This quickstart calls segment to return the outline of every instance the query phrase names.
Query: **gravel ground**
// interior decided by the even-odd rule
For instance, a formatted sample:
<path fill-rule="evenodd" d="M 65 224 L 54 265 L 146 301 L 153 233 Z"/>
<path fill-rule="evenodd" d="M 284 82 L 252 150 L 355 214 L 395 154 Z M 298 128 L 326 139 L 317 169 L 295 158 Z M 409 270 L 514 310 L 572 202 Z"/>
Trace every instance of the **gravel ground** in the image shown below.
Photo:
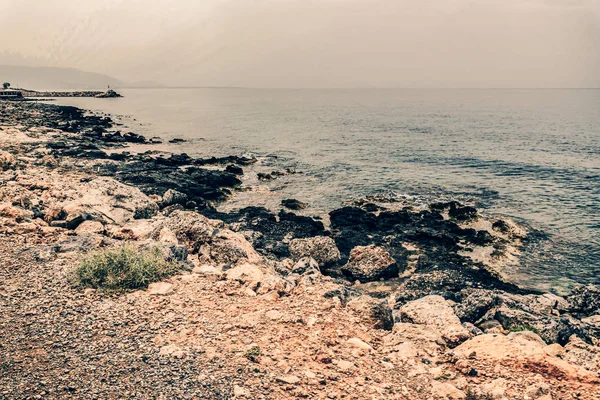
<path fill-rule="evenodd" d="M 0 398 L 13 399 L 42 398 L 178 398 L 219 399 L 231 397 L 233 379 L 239 372 L 229 370 L 218 360 L 209 361 L 199 353 L 188 353 L 184 359 L 160 356 L 153 341 L 161 327 L 148 321 L 148 313 L 122 298 L 108 301 L 98 299 L 93 301 L 68 285 L 63 268 L 55 263 L 40 263 L 24 244 L 2 238 L 0 242 L 0 357 Z"/>

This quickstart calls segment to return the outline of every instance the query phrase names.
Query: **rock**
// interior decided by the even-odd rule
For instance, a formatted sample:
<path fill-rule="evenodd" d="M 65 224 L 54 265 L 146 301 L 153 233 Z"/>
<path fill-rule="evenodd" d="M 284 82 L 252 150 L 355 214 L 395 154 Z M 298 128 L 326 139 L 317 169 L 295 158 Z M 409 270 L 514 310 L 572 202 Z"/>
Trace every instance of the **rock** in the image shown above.
<path fill-rule="evenodd" d="M 552 344 L 544 347 L 544 352 L 548 355 L 552 357 L 561 357 L 565 354 L 565 349 L 560 344 L 556 343 Z"/>
<path fill-rule="evenodd" d="M 571 311 L 581 314 L 584 316 L 589 316 L 595 314 L 600 314 L 600 288 L 593 285 L 584 286 L 580 285 L 573 288 L 572 293 L 567 298 L 569 305 Z"/>
<path fill-rule="evenodd" d="M 55 157 L 51 155 L 45 155 L 39 160 L 40 164 L 52 169 L 57 168 L 59 164 Z"/>
<path fill-rule="evenodd" d="M 160 296 L 172 294 L 174 292 L 173 285 L 169 283 L 165 282 L 154 282 L 156 283 L 151 283 L 148 287 L 148 293 L 151 295 L 162 295 Z"/>
<path fill-rule="evenodd" d="M 226 278 L 232 280 L 237 280 L 243 282 L 260 282 L 264 279 L 264 274 L 261 269 L 257 266 L 252 264 L 242 264 L 231 269 L 226 272 Z"/>
<path fill-rule="evenodd" d="M 185 355 L 185 351 L 178 346 L 174 344 L 170 344 L 164 346 L 160 348 L 159 354 L 161 355 L 165 355 L 170 356 L 177 358 L 183 358 Z"/>
<path fill-rule="evenodd" d="M 209 252 L 210 259 L 217 264 L 228 266 L 241 262 L 258 263 L 262 262 L 262 258 L 255 250 L 242 234 L 225 229 L 216 232 L 210 241 Z"/>
<path fill-rule="evenodd" d="M 136 219 L 150 219 L 158 213 L 159 209 L 158 205 L 153 202 L 143 204 L 135 208 L 133 218 Z"/>
<path fill-rule="evenodd" d="M 178 240 L 186 245 L 191 253 L 196 253 L 201 245 L 210 241 L 215 230 L 209 219 L 195 212 L 175 210 L 169 216 L 167 220 L 161 222 L 152 232 L 151 237 L 156 238 L 160 237 L 160 233 L 165 227 L 173 232 Z"/>
<path fill-rule="evenodd" d="M 434 295 L 430 295 L 408 303 L 400 308 L 400 318 L 402 322 L 407 322 L 425 325 L 433 327 L 441 333 L 442 337 L 448 342 L 455 345 L 463 341 L 468 339 L 471 335 L 468 330 L 463 327 L 459 319 L 443 297 Z"/>
<path fill-rule="evenodd" d="M 433 380 L 432 385 L 431 392 L 433 396 L 433 399 L 461 400 L 466 398 L 466 394 L 452 385 L 448 383 Z"/>
<path fill-rule="evenodd" d="M 550 400 L 552 400 L 551 393 L 551 389 L 549 385 L 543 382 L 535 383 L 535 384 L 531 385 L 525 389 L 525 398 L 533 400 L 539 400 L 547 398 Z"/>
<path fill-rule="evenodd" d="M 233 393 L 235 398 L 247 396 L 247 392 L 243 387 L 236 385 L 234 385 L 233 388 Z"/>
<path fill-rule="evenodd" d="M 188 200 L 188 196 L 185 194 L 178 191 L 172 189 L 168 189 L 162 196 L 162 206 L 164 207 L 176 204 L 184 205 Z"/>
<path fill-rule="evenodd" d="M 478 392 L 481 393 L 481 397 L 492 399 L 501 399 L 505 398 L 505 393 L 508 387 L 509 382 L 505 379 L 501 378 L 498 378 L 486 384 L 482 384 L 478 389 Z"/>
<path fill-rule="evenodd" d="M 270 320 L 273 321 L 274 321 L 278 320 L 282 318 L 282 313 L 276 310 L 270 310 L 265 313 L 265 317 Z"/>
<path fill-rule="evenodd" d="M 506 336 L 497 334 L 486 334 L 477 336 L 466 341 L 453 350 L 457 354 L 467 357 L 474 352 L 478 358 L 505 359 L 513 357 L 526 356 L 545 354 L 543 349 L 546 345 L 544 341 L 535 333 L 528 331 L 514 332 Z"/>
<path fill-rule="evenodd" d="M 243 170 L 241 167 L 231 164 L 225 168 L 225 171 L 231 173 L 235 175 L 243 175 Z"/>
<path fill-rule="evenodd" d="M 299 260 L 292 268 L 292 273 L 300 275 L 320 274 L 320 270 L 318 264 L 313 258 L 307 257 Z"/>
<path fill-rule="evenodd" d="M 508 360 L 538 366 L 535 368 L 545 368 L 556 371 L 552 374 L 561 374 L 570 379 L 577 379 L 588 382 L 600 382 L 596 370 L 591 372 L 577 365 L 556 357 L 548 356 L 545 351 L 545 342 L 535 333 L 527 331 L 509 333 L 505 336 L 500 334 L 485 334 L 469 339 L 453 350 L 456 357 L 467 359 L 472 356 L 479 360 L 486 360 L 490 362 L 500 362 Z"/>
<path fill-rule="evenodd" d="M 77 210 L 74 212 L 70 212 L 67 216 L 65 220 L 65 227 L 72 230 L 76 229 L 80 224 L 87 220 L 91 218 L 90 214 L 82 210 Z"/>
<path fill-rule="evenodd" d="M 98 177 L 83 185 L 74 200 L 65 202 L 61 208 L 65 214 L 79 223 L 83 220 L 93 220 L 109 224 L 116 224 L 121 225 L 133 219 L 149 218 L 157 214 L 158 210 L 157 204 L 134 187 L 125 185 L 107 177 Z"/>
<path fill-rule="evenodd" d="M 341 268 L 342 272 L 353 279 L 357 279 L 362 282 L 375 281 L 384 278 L 389 278 L 398 276 L 399 268 L 395 261 L 385 249 L 372 245 L 367 246 L 357 246 L 351 250 L 348 263 Z"/>
<path fill-rule="evenodd" d="M 179 243 L 177 237 L 173 231 L 166 227 L 165 227 L 160 230 L 158 237 L 158 241 L 164 243 L 178 245 Z"/>
<path fill-rule="evenodd" d="M 574 364 L 582 367 L 590 371 L 600 371 L 600 345 L 596 345 L 594 346 L 584 342 L 583 340 L 575 335 L 573 335 L 565 346 L 562 358 Z"/>
<path fill-rule="evenodd" d="M 347 307 L 355 312 L 361 319 L 363 323 L 376 329 L 392 330 L 394 322 L 391 308 L 386 300 L 376 299 L 367 295 L 363 295 L 351 300 L 347 303 Z"/>
<path fill-rule="evenodd" d="M 353 338 L 346 340 L 346 344 L 350 345 L 350 346 L 369 351 L 369 350 L 373 350 L 372 346 L 371 346 L 360 339 L 355 337 Z"/>
<path fill-rule="evenodd" d="M 5 171 L 6 171 L 10 169 L 14 169 L 16 166 L 16 160 L 14 156 L 6 151 L 0 150 L 0 170 Z"/>
<path fill-rule="evenodd" d="M 220 275 L 223 271 L 214 266 L 203 264 L 204 265 L 200 265 L 193 268 L 192 273 L 202 275 Z"/>
<path fill-rule="evenodd" d="M 581 321 L 587 324 L 592 325 L 598 328 L 600 328 L 600 315 L 594 315 L 586 318 L 582 318 Z"/>
<path fill-rule="evenodd" d="M 339 360 L 341 361 L 338 361 L 337 366 L 340 370 L 345 371 L 355 368 L 355 365 L 351 362 L 343 360 Z"/>
<path fill-rule="evenodd" d="M 285 376 L 280 376 L 276 378 L 277 381 L 288 384 L 294 385 L 300 382 L 300 378 L 296 377 L 298 376 L 288 375 L 283 375 Z"/>
<path fill-rule="evenodd" d="M 98 234 L 81 234 L 76 236 L 70 236 L 56 244 L 54 248 L 57 253 L 78 252 L 85 252 L 97 249 L 101 247 L 105 247 L 113 243 L 114 241 Z"/>
<path fill-rule="evenodd" d="M 392 333 L 384 338 L 384 347 L 392 352 L 390 357 L 398 361 L 404 362 L 415 359 L 417 356 L 430 357 L 439 353 L 440 351 L 445 350 L 446 343 L 438 331 L 424 325 L 418 325 L 400 322 L 395 324 L 393 328 Z"/>
<path fill-rule="evenodd" d="M 340 260 L 340 253 L 336 246 L 335 242 L 332 238 L 325 236 L 314 236 L 316 237 L 301 239 L 293 239 L 289 244 L 290 253 L 294 260 L 298 260 L 305 257 L 312 257 L 317 262 L 320 267 L 326 267 L 336 263 Z"/>
<path fill-rule="evenodd" d="M 285 199 L 281 201 L 281 205 L 285 207 L 286 208 L 293 210 L 299 210 L 304 209 L 308 206 L 307 204 L 295 199 Z"/>
<path fill-rule="evenodd" d="M 76 233 L 80 235 L 83 234 L 105 234 L 105 229 L 104 225 L 100 222 L 96 221 L 83 221 L 75 230 Z"/>

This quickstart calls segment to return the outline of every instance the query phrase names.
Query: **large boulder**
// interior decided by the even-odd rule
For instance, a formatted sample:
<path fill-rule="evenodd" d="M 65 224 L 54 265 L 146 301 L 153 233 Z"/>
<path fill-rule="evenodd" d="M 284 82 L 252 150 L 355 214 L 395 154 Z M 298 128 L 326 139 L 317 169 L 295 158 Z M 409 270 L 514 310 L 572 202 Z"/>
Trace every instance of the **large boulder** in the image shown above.
<path fill-rule="evenodd" d="M 82 222 L 86 220 L 93 220 L 108 224 L 114 224 L 121 225 L 133 219 L 144 219 L 153 217 L 158 211 L 158 205 L 138 189 L 121 183 L 111 178 L 105 177 L 98 177 L 87 183 L 83 184 L 73 200 L 67 201 L 62 204 L 62 209 L 70 223 L 70 228 L 74 229 Z"/>
<path fill-rule="evenodd" d="M 211 240 L 215 229 L 214 224 L 206 217 L 194 212 L 188 211 L 175 210 L 170 214 L 168 218 L 157 225 L 151 235 L 154 238 L 158 238 L 163 228 L 167 228 L 174 233 L 176 237 L 179 241 L 187 246 L 189 251 L 193 253 L 198 251 L 201 246 Z"/>
<path fill-rule="evenodd" d="M 341 269 L 344 274 L 353 279 L 357 279 L 362 282 L 375 281 L 384 278 L 388 278 L 397 277 L 399 272 L 399 268 L 396 262 L 384 248 L 373 245 L 367 246 L 357 246 L 351 250 L 348 262 Z"/>
<path fill-rule="evenodd" d="M 323 267 L 337 263 L 340 259 L 340 253 L 334 241 L 331 237 L 323 236 L 315 236 L 317 237 L 298 239 L 294 239 L 290 241 L 289 246 L 290 254 L 295 261 L 305 257 L 311 257 L 318 263 L 320 267 Z"/>
<path fill-rule="evenodd" d="M 367 295 L 363 295 L 349 301 L 346 306 L 360 316 L 363 323 L 376 329 L 392 330 L 394 324 L 392 311 L 386 300 L 377 299 Z"/>
<path fill-rule="evenodd" d="M 476 336 L 466 341 L 454 349 L 454 355 L 459 358 L 466 359 L 472 358 L 494 362 L 503 362 L 522 363 L 525 368 L 533 368 L 537 371 L 544 370 L 563 376 L 563 379 L 570 379 L 588 382 L 600 382 L 597 371 L 589 371 L 584 368 L 552 355 L 547 354 L 545 342 L 535 333 L 528 331 L 514 332 L 507 335 L 497 334 L 487 334 Z"/>
<path fill-rule="evenodd" d="M 203 249 L 203 253 L 209 257 L 212 262 L 225 267 L 229 267 L 239 262 L 262 263 L 262 258 L 255 250 L 242 234 L 225 229 L 221 229 L 216 231 L 208 244 Z"/>
<path fill-rule="evenodd" d="M 444 339 L 451 344 L 457 344 L 468 339 L 471 335 L 469 331 L 463 326 L 451 307 L 443 297 L 435 295 L 431 295 L 408 303 L 401 307 L 399 311 L 400 321 L 430 326 L 439 331 Z"/>

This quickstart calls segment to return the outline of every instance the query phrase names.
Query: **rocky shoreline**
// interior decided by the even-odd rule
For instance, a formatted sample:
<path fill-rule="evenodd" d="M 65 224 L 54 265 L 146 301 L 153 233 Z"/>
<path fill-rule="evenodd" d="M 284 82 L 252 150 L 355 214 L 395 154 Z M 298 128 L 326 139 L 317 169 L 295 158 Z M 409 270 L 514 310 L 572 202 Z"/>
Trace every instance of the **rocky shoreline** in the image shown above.
<path fill-rule="evenodd" d="M 528 237 L 527 231 L 507 219 L 486 220 L 472 207 L 453 202 L 431 204 L 423 209 L 375 198 L 367 199 L 329 213 L 329 223 L 282 209 L 277 213 L 258 206 L 225 213 L 216 208 L 242 186 L 240 176 L 255 159 L 240 157 L 202 159 L 157 151 L 133 152 L 128 146 L 151 141 L 132 132 L 121 132 L 109 117 L 90 115 L 78 108 L 37 103 L 0 102 L 0 298 L 3 318 L 0 322 L 0 398 L 282 398 L 517 399 L 600 398 L 600 288 L 578 286 L 566 297 L 522 289 L 502 276 L 502 266 L 515 260 Z M 149 289 L 116 295 L 88 289 L 84 292 L 68 284 L 67 273 L 86 252 L 110 248 L 126 242 L 141 247 L 154 244 L 185 265 L 181 274 L 150 285 Z M 285 205 L 300 208 L 302 203 L 290 198 Z"/>

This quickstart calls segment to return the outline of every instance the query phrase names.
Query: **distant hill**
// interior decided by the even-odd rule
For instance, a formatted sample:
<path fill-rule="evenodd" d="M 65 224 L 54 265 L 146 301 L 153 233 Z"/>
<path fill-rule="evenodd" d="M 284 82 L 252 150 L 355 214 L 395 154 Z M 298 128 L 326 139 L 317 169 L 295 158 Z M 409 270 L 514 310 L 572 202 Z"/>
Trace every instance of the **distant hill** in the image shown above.
<path fill-rule="evenodd" d="M 112 87 L 122 87 L 128 85 L 117 79 L 103 74 L 88 72 L 70 68 L 38 67 L 0 65 L 0 84 L 3 82 L 10 82 L 12 87 L 39 90 L 105 90 L 109 84 Z"/>

